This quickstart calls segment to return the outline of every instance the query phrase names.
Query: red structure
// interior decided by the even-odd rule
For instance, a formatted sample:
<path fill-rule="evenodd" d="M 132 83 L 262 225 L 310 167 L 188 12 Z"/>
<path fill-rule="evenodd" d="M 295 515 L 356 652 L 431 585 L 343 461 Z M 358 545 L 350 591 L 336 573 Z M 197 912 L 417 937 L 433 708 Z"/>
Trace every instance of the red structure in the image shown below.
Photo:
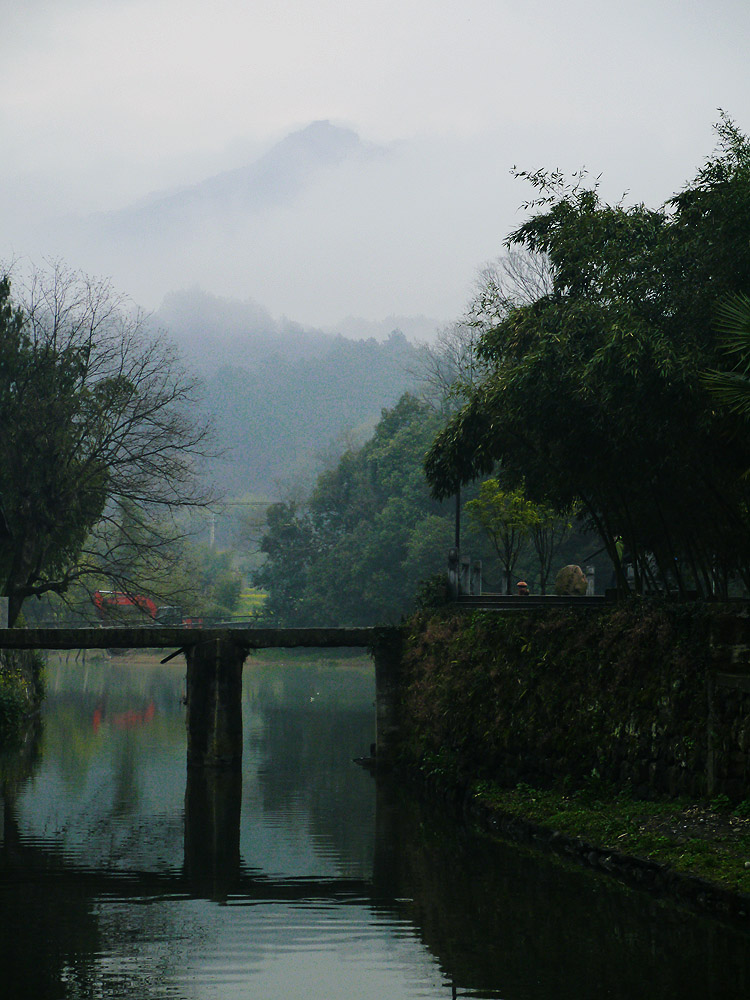
<path fill-rule="evenodd" d="M 129 595 L 123 592 L 103 591 L 96 591 L 93 596 L 93 602 L 99 613 L 103 618 L 109 613 L 122 613 L 122 609 L 131 608 L 144 614 L 152 620 L 156 619 L 158 611 L 157 605 L 151 598 L 141 595 Z"/>

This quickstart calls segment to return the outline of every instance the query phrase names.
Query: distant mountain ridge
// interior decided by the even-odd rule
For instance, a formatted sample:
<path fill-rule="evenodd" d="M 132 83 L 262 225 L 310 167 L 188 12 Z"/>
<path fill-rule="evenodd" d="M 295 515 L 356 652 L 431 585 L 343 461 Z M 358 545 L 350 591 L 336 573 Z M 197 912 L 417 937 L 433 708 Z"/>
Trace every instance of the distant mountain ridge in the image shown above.
<path fill-rule="evenodd" d="M 415 314 L 422 311 L 434 315 L 429 307 L 410 314 L 410 274 L 416 262 L 427 256 L 426 268 L 447 255 L 444 232 L 436 242 L 433 234 L 436 212 L 425 212 L 425 197 L 413 151 L 395 144 L 379 145 L 363 140 L 355 130 L 322 119 L 290 133 L 252 160 L 185 186 L 157 191 L 120 208 L 83 216 L 66 216 L 48 220 L 34 238 L 43 242 L 45 252 L 72 262 L 87 273 L 108 275 L 114 284 L 147 309 L 156 310 L 171 290 L 201 288 L 216 296 L 241 302 L 256 301 L 275 316 L 293 316 L 310 333 L 313 324 L 328 333 L 382 339 L 398 327 L 410 338 L 429 339 L 438 323 Z M 252 328 L 290 327 L 287 320 L 256 316 Z M 296 337 L 302 326 L 292 323 Z"/>
<path fill-rule="evenodd" d="M 365 155 L 374 148 L 365 144 L 353 130 L 336 126 L 326 120 L 314 122 L 282 139 L 257 160 L 245 166 L 221 173 L 177 191 L 156 195 L 129 207 L 99 217 L 99 222 L 107 232 L 122 235 L 142 233 L 152 237 L 165 238 L 171 229 L 198 222 L 203 218 L 223 219 L 228 224 L 235 217 L 247 218 L 264 213 L 292 201 L 314 182 L 318 175 L 356 155 Z"/>
<path fill-rule="evenodd" d="M 179 347 L 188 365 L 196 370 L 205 384 L 205 408 L 213 417 L 222 458 L 211 463 L 210 476 L 229 494 L 277 495 L 280 483 L 310 483 L 319 470 L 372 430 L 384 407 L 393 407 L 404 391 L 414 388 L 419 351 L 409 338 L 425 340 L 434 335 L 436 323 L 423 316 L 401 317 L 390 314 L 388 288 L 382 288 L 383 320 L 371 321 L 351 317 L 326 330 L 275 316 L 259 301 L 279 273 L 290 290 L 302 284 L 325 290 L 326 282 L 363 277 L 382 295 L 377 277 L 370 273 L 370 231 L 346 230 L 353 204 L 369 210 L 373 191 L 380 195 L 380 170 L 387 159 L 382 148 L 367 144 L 352 130 L 319 120 L 286 136 L 253 162 L 179 190 L 157 194 L 124 209 L 89 219 L 86 238 L 101 257 L 131 268 L 133 260 L 150 287 L 161 287 L 161 304 L 152 318 Z M 342 223 L 349 259 L 326 255 L 329 243 Z M 240 294 L 219 295 L 212 290 L 225 288 L 227 271 Z M 343 184 L 350 184 L 347 197 L 341 195 Z"/>
<path fill-rule="evenodd" d="M 170 292 L 154 315 L 154 320 L 180 348 L 187 361 L 202 373 L 211 373 L 223 365 L 240 365 L 251 370 L 279 354 L 289 361 L 320 355 L 330 348 L 335 335 L 302 326 L 287 319 L 275 320 L 263 306 L 251 299 L 239 300 L 217 297 L 198 288 Z"/>

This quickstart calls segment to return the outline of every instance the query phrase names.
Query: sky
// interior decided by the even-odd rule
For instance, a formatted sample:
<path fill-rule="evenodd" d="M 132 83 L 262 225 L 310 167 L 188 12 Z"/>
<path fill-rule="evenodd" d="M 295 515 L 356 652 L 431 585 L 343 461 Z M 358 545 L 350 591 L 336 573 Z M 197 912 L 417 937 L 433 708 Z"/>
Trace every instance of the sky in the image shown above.
<path fill-rule="evenodd" d="M 658 205 L 686 183 L 715 146 L 713 128 L 721 108 L 745 131 L 750 131 L 750 4 L 745 0 L 568 0 L 314 0 L 31 0 L 11 4 L 4 0 L 0 44 L 0 256 L 57 254 L 59 221 L 123 208 L 154 192 L 172 190 L 250 162 L 285 135 L 321 118 L 352 129 L 366 142 L 388 151 L 382 172 L 337 178 L 258 230 L 240 268 L 218 242 L 204 259 L 139 263 L 85 252 L 68 264 L 111 276 L 121 290 L 154 309 L 164 294 L 196 283 L 219 295 L 254 298 L 272 311 L 306 323 L 333 324 L 348 314 L 376 320 L 391 314 L 422 314 L 447 323 L 465 309 L 480 265 L 501 253 L 503 237 L 524 219 L 522 204 L 531 192 L 510 170 L 560 167 L 600 175 L 603 195 Z"/>

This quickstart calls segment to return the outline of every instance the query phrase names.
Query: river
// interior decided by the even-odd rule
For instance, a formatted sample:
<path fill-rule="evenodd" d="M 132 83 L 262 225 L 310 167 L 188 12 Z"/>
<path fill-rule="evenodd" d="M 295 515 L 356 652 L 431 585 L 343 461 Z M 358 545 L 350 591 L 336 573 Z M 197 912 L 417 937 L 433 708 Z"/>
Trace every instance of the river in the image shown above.
<path fill-rule="evenodd" d="M 141 654 L 105 657 L 89 653 L 86 660 L 51 656 L 40 736 L 0 762 L 2 821 L 0 828 L 0 995 L 6 1000 L 82 1000 L 121 998 L 370 1000 L 467 997 L 509 1000 L 583 1000 L 590 997 L 730 1000 L 750 995 L 750 934 L 517 846 L 499 843 L 391 781 L 377 780 L 352 760 L 368 751 L 374 731 L 374 678 L 367 658 L 313 659 L 282 654 L 252 657 L 245 665 L 243 681 L 244 752 L 241 776 L 185 774 L 184 667 Z"/>

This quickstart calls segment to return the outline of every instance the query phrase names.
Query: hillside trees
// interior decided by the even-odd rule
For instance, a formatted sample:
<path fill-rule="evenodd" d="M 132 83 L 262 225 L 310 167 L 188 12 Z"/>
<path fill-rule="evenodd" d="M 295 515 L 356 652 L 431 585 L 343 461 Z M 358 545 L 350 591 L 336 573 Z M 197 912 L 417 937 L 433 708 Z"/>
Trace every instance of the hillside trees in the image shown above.
<path fill-rule="evenodd" d="M 173 516 L 181 508 L 203 504 L 208 498 L 199 478 L 200 462 L 208 452 L 209 426 L 193 417 L 196 388 L 167 341 L 147 335 L 144 317 L 118 298 L 106 282 L 94 281 L 58 265 L 48 272 L 35 272 L 14 300 L 7 275 L 0 284 L 0 499 L 8 529 L 0 540 L 0 593 L 9 597 L 9 619 L 14 622 L 25 599 L 47 593 L 65 593 L 76 581 L 107 580 L 117 589 L 132 589 L 134 568 L 148 577 L 175 552 Z"/>
<path fill-rule="evenodd" d="M 311 488 L 323 461 L 333 465 L 347 449 L 344 437 L 351 435 L 361 442 L 371 434 L 383 406 L 392 406 L 415 382 L 408 372 L 414 365 L 418 350 L 395 330 L 385 342 L 348 340 L 342 337 L 334 338 L 316 355 L 297 360 L 291 343 L 287 351 L 279 344 L 274 352 L 245 367 L 241 363 L 222 367 L 206 379 L 206 406 L 216 417 L 218 443 L 223 453 L 221 460 L 212 464 L 213 477 L 230 493 L 242 492 L 252 483 L 252 489 L 267 495 L 275 494 L 280 482 L 287 488 Z"/>
<path fill-rule="evenodd" d="M 305 505 L 289 502 L 272 505 L 268 513 L 268 529 L 261 544 L 267 560 L 254 576 L 254 583 L 269 592 L 264 611 L 270 620 L 286 625 L 323 624 L 375 624 L 398 620 L 411 604 L 420 581 L 445 569 L 453 534 L 453 507 L 430 498 L 422 467 L 424 454 L 441 425 L 441 418 L 429 406 L 406 393 L 392 409 L 384 410 L 372 438 L 359 449 L 346 451 L 336 467 L 322 474 Z"/>
<path fill-rule="evenodd" d="M 507 245 L 545 256 L 552 270 L 552 287 L 534 301 L 513 309 L 482 336 L 478 348 L 488 373 L 432 446 L 425 466 L 436 497 L 449 496 L 457 486 L 496 469 L 506 490 L 525 485 L 529 498 L 551 504 L 561 513 L 579 500 L 585 520 L 597 530 L 615 566 L 621 587 L 628 588 L 619 553 L 624 548 L 634 569 L 634 587 L 640 591 L 661 587 L 725 595 L 733 574 L 747 580 L 750 559 L 749 484 L 741 475 L 750 465 L 750 436 L 746 419 L 716 406 L 702 379 L 702 372 L 720 367 L 716 319 L 717 303 L 750 288 L 750 142 L 724 117 L 717 127 L 719 147 L 687 187 L 660 210 L 603 204 L 596 188 L 580 176 L 568 184 L 558 173 L 527 175 L 539 192 L 531 217 L 508 238 Z"/>

